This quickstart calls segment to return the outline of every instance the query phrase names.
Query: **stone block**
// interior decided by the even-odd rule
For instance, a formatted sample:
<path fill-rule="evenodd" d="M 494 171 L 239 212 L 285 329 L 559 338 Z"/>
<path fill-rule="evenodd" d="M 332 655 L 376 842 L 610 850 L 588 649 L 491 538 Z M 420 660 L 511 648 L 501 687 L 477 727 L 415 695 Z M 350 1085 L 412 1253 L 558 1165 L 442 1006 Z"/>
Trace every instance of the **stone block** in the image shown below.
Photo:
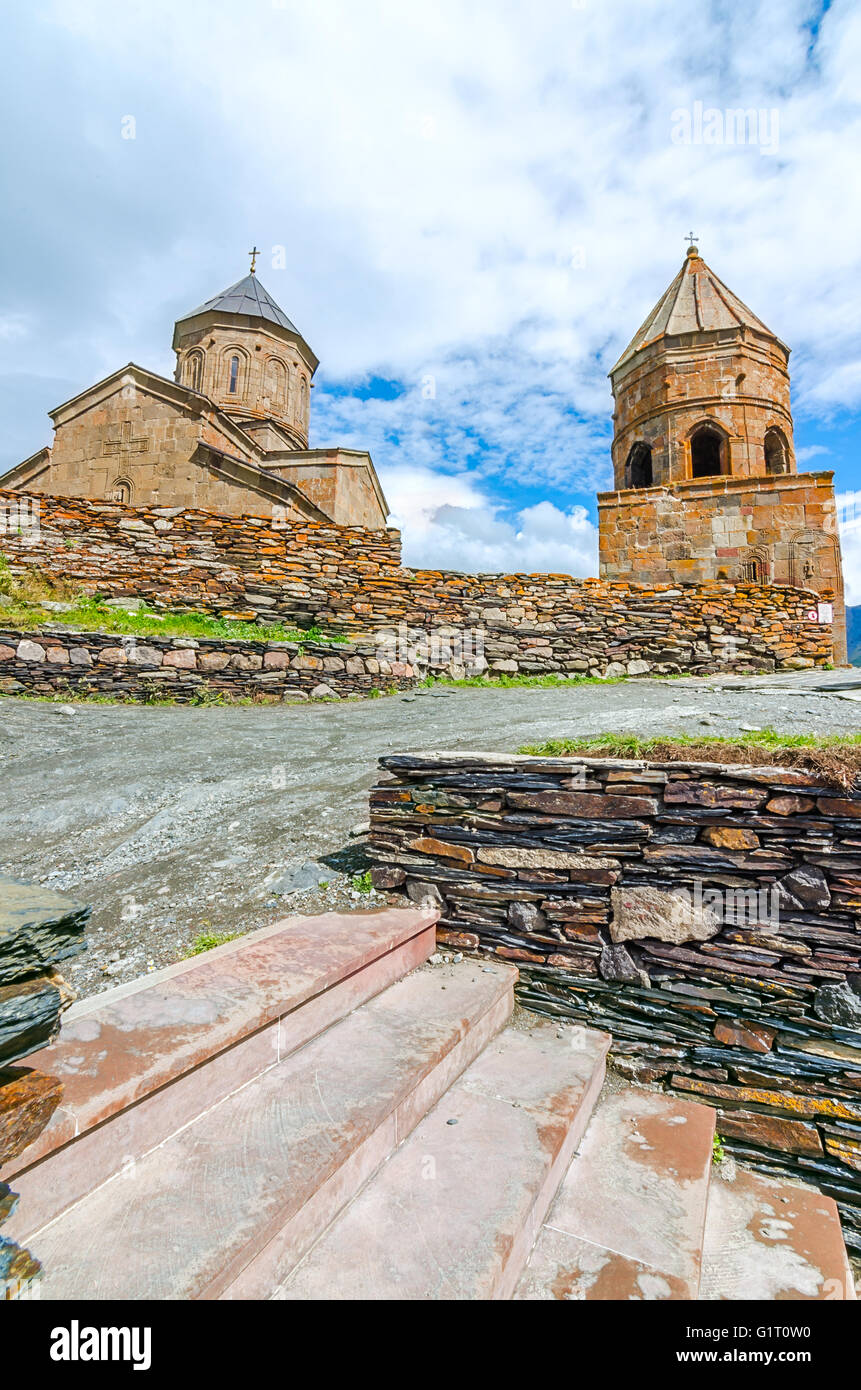
<path fill-rule="evenodd" d="M 691 893 L 681 889 L 671 890 L 642 885 L 611 889 L 612 917 L 610 923 L 610 933 L 614 943 L 632 940 L 654 939 L 675 944 L 709 940 L 721 930 L 722 920 L 715 906 L 706 901 L 698 904 Z"/>
<path fill-rule="evenodd" d="M 22 639 L 18 644 L 16 650 L 16 656 L 19 661 L 30 663 L 44 662 L 46 655 L 45 647 L 29 639 Z"/>
<path fill-rule="evenodd" d="M 196 653 L 190 649 L 172 649 L 164 653 L 163 662 L 164 666 L 190 670 L 196 669 Z"/>

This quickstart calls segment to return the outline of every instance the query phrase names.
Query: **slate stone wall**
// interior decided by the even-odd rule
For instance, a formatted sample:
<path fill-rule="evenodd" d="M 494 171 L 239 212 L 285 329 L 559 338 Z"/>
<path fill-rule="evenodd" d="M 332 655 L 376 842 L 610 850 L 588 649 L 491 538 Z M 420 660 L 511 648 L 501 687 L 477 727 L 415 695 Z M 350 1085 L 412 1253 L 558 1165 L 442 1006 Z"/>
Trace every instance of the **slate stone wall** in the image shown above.
<path fill-rule="evenodd" d="M 686 763 L 653 764 L 609 759 L 551 759 L 466 753 L 387 756 L 370 799 L 374 883 L 441 906 L 439 941 L 450 948 L 493 955 L 519 964 L 521 1002 L 542 1012 L 574 1018 L 613 1034 L 613 1060 L 626 1076 L 667 1086 L 718 1108 L 718 1129 L 730 1149 L 756 1167 L 806 1178 L 839 1201 L 848 1245 L 861 1251 L 861 792 L 847 793 L 793 770 Z"/>
<path fill-rule="evenodd" d="M 275 528 L 271 520 L 173 508 L 134 508 L 111 502 L 38 497 L 0 490 L 0 551 L 19 574 L 34 568 L 86 591 L 112 597 L 137 597 L 167 608 L 197 609 L 224 617 L 320 626 L 366 639 L 381 631 L 392 633 L 403 650 L 397 659 L 409 665 L 414 644 L 419 665 L 426 635 L 481 631 L 484 650 L 466 668 L 500 674 L 563 672 L 601 675 L 789 669 L 822 665 L 833 659 L 831 625 L 817 622 L 816 595 L 802 588 L 723 582 L 681 585 L 573 578 L 563 575 L 476 575 L 402 568 L 399 533 L 288 522 Z M 38 526 L 18 528 L 7 521 L 29 505 L 38 506 Z"/>
<path fill-rule="evenodd" d="M 112 695 L 141 701 L 152 695 L 192 703 L 206 691 L 236 697 L 270 696 L 286 700 L 329 699 L 368 694 L 371 690 L 408 687 L 416 682 L 412 666 L 378 658 L 375 644 L 329 644 L 151 637 L 141 638 L 77 631 L 59 625 L 27 632 L 0 628 L 0 693 L 61 694 L 65 692 Z"/>
<path fill-rule="evenodd" d="M 12 1065 L 51 1042 L 59 1030 L 61 1013 L 75 997 L 56 967 L 85 949 L 84 929 L 91 910 L 47 889 L 20 883 L 0 875 L 0 1171 L 38 1136 L 58 1105 L 62 1094 L 61 1082 L 34 1069 Z M 40 1263 L 28 1252 L 0 1234 L 0 1300 L 17 1297 L 40 1275 Z M 0 1226 L 16 1208 L 18 1196 L 0 1180 Z"/>

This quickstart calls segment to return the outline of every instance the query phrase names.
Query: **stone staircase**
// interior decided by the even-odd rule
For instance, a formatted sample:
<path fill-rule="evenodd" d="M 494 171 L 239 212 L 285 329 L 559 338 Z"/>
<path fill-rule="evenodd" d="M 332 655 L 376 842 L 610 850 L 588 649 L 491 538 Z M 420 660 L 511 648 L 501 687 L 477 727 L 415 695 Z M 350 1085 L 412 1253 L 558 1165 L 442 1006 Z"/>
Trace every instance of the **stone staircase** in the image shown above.
<path fill-rule="evenodd" d="M 33 1060 L 64 1081 L 64 1102 L 45 1131 L 4 1176 L 21 1195 L 9 1234 L 26 1238 L 46 1268 L 42 1299 L 643 1299 L 852 1297 L 852 1285 L 834 1203 L 813 1191 L 744 1173 L 731 1185 L 712 1178 L 713 1110 L 645 1089 L 604 1087 L 608 1035 L 512 1013 L 515 967 L 473 959 L 433 966 L 434 912 L 386 910 L 289 920 L 73 1007 L 59 1042 Z"/>

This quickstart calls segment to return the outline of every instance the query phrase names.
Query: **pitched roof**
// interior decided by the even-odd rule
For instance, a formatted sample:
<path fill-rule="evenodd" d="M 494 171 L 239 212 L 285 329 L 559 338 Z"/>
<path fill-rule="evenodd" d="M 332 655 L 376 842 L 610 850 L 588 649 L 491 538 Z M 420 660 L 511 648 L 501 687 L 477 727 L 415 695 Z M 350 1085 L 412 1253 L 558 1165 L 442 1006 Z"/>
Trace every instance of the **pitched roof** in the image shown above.
<path fill-rule="evenodd" d="M 179 323 L 209 311 L 216 310 L 259 318 L 275 323 L 301 337 L 299 331 L 264 288 L 255 274 L 250 273 L 241 280 L 197 308 L 178 319 Z"/>
<path fill-rule="evenodd" d="M 691 247 L 679 272 L 648 316 L 611 370 L 611 374 L 643 348 L 665 336 L 748 327 L 781 342 L 767 327 L 714 273 L 701 257 L 695 248 Z"/>

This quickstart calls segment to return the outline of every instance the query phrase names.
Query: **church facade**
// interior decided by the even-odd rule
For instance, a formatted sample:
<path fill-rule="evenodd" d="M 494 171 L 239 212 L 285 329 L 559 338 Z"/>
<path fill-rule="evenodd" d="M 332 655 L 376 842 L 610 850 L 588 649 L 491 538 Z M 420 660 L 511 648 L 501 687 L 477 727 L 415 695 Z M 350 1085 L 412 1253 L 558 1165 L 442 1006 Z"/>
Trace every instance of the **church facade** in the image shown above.
<path fill-rule="evenodd" d="M 178 361 L 173 381 L 131 363 L 52 410 L 54 442 L 0 477 L 1 486 L 53 495 L 117 500 L 132 505 L 202 508 L 230 515 L 277 516 L 377 529 L 385 527 L 388 507 L 369 453 L 339 448 L 309 449 L 310 395 L 318 360 L 302 335 L 258 281 L 253 266 L 250 275 L 177 321 L 172 344 Z"/>
<path fill-rule="evenodd" d="M 783 584 L 811 590 L 816 597 L 810 608 L 825 622 L 833 609 L 835 662 L 847 660 L 842 570 L 832 472 L 798 473 L 794 451 L 788 364 L 790 350 L 719 280 L 692 245 L 682 268 L 610 372 L 614 402 L 613 462 L 615 490 L 598 496 L 600 574 L 604 578 L 667 583 L 705 583 L 721 579 L 750 584 Z"/>

